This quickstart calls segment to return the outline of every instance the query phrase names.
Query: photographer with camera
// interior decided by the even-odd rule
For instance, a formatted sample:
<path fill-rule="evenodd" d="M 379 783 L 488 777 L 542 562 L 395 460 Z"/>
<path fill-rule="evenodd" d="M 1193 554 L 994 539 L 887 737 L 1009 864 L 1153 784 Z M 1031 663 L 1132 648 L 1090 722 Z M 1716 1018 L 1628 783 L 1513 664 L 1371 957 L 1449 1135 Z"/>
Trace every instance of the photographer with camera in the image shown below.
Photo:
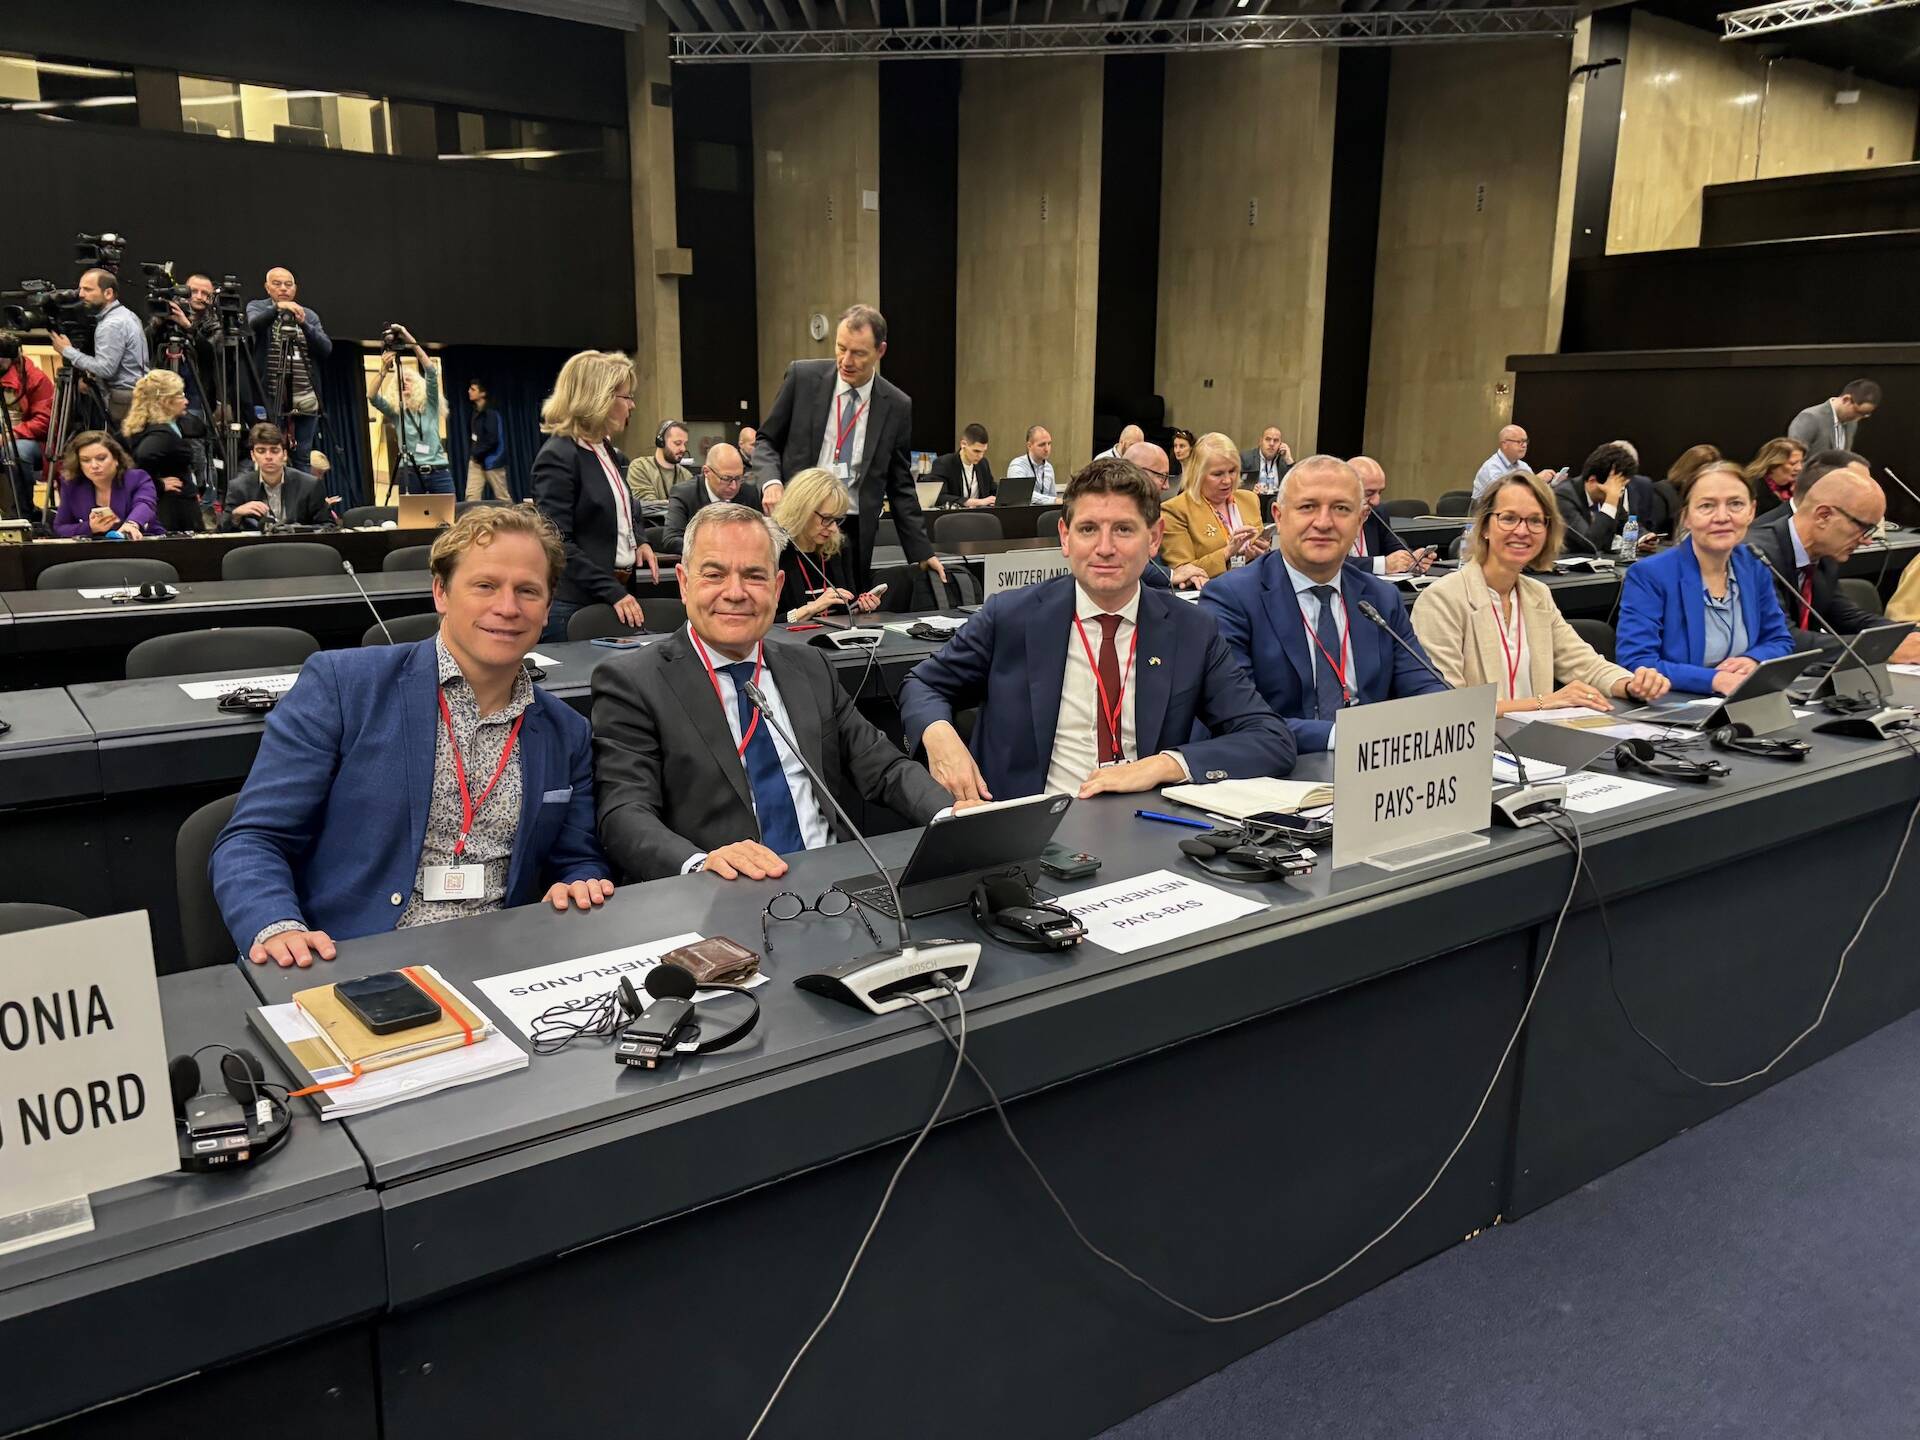
<path fill-rule="evenodd" d="M 95 316 L 92 355 L 83 355 L 59 329 L 48 330 L 54 347 L 63 362 L 96 380 L 106 390 L 108 415 L 117 429 L 131 404 L 134 386 L 150 367 L 145 333 L 136 316 L 117 300 L 118 279 L 106 269 L 94 268 L 83 273 L 77 289 L 81 300 Z"/>
<path fill-rule="evenodd" d="M 19 336 L 0 330 L 0 425 L 7 432 L 0 440 L 0 468 L 14 467 L 11 479 L 18 502 L 18 516 L 31 519 L 35 516 L 34 487 L 42 468 L 43 451 L 49 431 L 54 407 L 54 388 L 51 379 L 24 354 Z"/>
<path fill-rule="evenodd" d="M 395 476 L 402 480 L 402 493 L 454 494 L 453 479 L 442 436 L 446 410 L 438 374 L 427 353 L 403 326 L 391 323 L 383 333 L 385 348 L 379 373 L 370 384 L 369 403 L 396 430 L 399 455 Z M 411 349 L 418 369 L 410 373 L 396 363 L 403 350 Z"/>
<path fill-rule="evenodd" d="M 277 266 L 266 273 L 266 299 L 248 302 L 244 316 L 253 336 L 255 363 L 269 422 L 290 422 L 295 452 L 303 456 L 315 448 L 323 412 L 311 365 L 329 357 L 333 346 L 316 312 L 296 301 L 297 283 L 290 270 Z"/>
<path fill-rule="evenodd" d="M 156 368 L 172 369 L 183 379 L 191 412 L 210 420 L 220 397 L 211 393 L 217 385 L 217 349 L 225 336 L 214 301 L 215 289 L 212 278 L 198 273 L 189 276 L 184 287 L 175 286 L 168 266 L 147 264 L 142 267 L 148 272 L 150 317 L 147 329 L 148 347 Z M 183 307 L 177 291 L 183 289 L 187 300 Z"/>

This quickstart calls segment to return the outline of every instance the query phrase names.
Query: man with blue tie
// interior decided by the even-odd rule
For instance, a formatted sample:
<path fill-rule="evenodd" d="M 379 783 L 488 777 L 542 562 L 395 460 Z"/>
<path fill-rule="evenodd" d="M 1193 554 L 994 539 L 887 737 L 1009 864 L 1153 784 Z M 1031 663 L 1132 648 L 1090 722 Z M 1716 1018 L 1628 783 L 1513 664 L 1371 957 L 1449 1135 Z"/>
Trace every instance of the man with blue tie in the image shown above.
<path fill-rule="evenodd" d="M 1440 691 L 1446 687 L 1365 616 L 1369 604 L 1416 653 L 1421 648 L 1393 584 L 1345 564 L 1360 530 L 1365 510 L 1364 486 L 1351 464 L 1332 456 L 1315 455 L 1301 461 L 1287 474 L 1274 509 L 1277 547 L 1261 559 L 1212 579 L 1201 593 L 1200 605 L 1215 617 L 1221 636 L 1245 665 L 1262 697 L 1289 725 L 1302 753 L 1332 750 L 1337 715 L 1348 706 Z"/>
<path fill-rule="evenodd" d="M 702 870 L 725 879 L 779 877 L 789 868 L 781 856 L 849 839 L 784 738 L 791 734 L 847 811 L 865 801 L 882 803 L 915 824 L 925 824 L 947 806 L 946 793 L 859 712 L 820 651 L 800 642 L 764 644 L 779 606 L 781 532 L 762 513 L 725 502 L 698 509 L 687 526 L 678 576 L 688 627 L 637 652 L 604 661 L 594 672 L 592 719 L 601 841 L 617 868 L 640 880 Z M 748 683 L 760 691 L 779 727 L 769 726 L 747 694 Z"/>
<path fill-rule="evenodd" d="M 1207 617 L 1166 590 L 1144 587 L 1140 579 L 1161 536 L 1157 485 L 1130 461 L 1095 460 L 1066 485 L 1058 529 L 1071 574 L 991 598 L 941 651 L 916 667 L 902 685 L 900 703 L 907 744 L 924 743 L 932 776 L 958 801 L 1014 797 L 1047 791 L 1087 796 L 1141 791 L 1163 784 L 1287 774 L 1296 750 L 1287 729 L 1262 702 Z M 951 723 L 957 709 L 980 707 L 969 748 Z M 1194 739 L 1196 721 L 1212 738 Z"/>

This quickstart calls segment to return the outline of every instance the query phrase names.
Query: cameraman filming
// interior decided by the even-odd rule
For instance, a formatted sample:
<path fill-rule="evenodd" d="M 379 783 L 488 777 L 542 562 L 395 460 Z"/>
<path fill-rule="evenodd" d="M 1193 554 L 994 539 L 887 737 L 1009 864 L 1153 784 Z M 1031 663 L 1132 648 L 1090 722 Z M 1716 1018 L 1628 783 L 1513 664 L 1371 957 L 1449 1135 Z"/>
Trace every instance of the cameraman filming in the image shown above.
<path fill-rule="evenodd" d="M 255 364 L 268 412 L 266 419 L 277 424 L 290 416 L 295 453 L 305 457 L 315 446 L 323 411 L 310 365 L 329 357 L 333 348 L 317 313 L 296 301 L 297 282 L 289 270 L 277 266 L 266 273 L 266 298 L 248 302 L 245 314 L 254 339 Z"/>
<path fill-rule="evenodd" d="M 108 393 L 108 414 L 117 430 L 132 403 L 133 387 L 149 368 L 146 338 L 138 318 L 117 299 L 118 279 L 109 271 L 95 267 L 84 272 L 77 287 L 81 299 L 96 315 L 92 355 L 82 355 L 60 331 L 49 329 L 53 345 L 63 362 L 98 381 Z"/>
<path fill-rule="evenodd" d="M 438 373 L 425 351 L 404 326 L 388 325 L 385 337 L 387 346 L 379 372 L 369 386 L 369 404 L 396 428 L 399 457 L 411 467 L 411 474 L 397 462 L 395 475 L 404 480 L 403 493 L 452 494 L 455 487 L 441 433 L 446 413 Z M 396 345 L 410 348 L 417 362 L 417 371 L 396 370 Z"/>
<path fill-rule="evenodd" d="M 210 388 L 217 386 L 218 370 L 216 352 L 225 335 L 214 303 L 215 287 L 211 277 L 193 273 L 185 283 L 189 301 L 184 308 L 177 299 L 168 299 L 165 313 L 152 315 L 147 330 L 148 349 L 160 364 L 171 339 L 179 337 L 187 363 L 173 367 L 185 383 L 190 410 L 204 419 L 211 418 L 219 397 L 202 392 L 202 381 Z"/>
<path fill-rule="evenodd" d="M 0 330 L 0 419 L 11 439 L 11 453 L 19 463 L 11 478 L 18 501 L 18 515 L 26 519 L 34 516 L 34 487 L 42 466 L 43 448 L 49 431 L 54 404 L 54 389 L 51 379 L 24 354 L 18 335 Z M 9 460 L 9 446 L 0 441 L 0 464 Z"/>

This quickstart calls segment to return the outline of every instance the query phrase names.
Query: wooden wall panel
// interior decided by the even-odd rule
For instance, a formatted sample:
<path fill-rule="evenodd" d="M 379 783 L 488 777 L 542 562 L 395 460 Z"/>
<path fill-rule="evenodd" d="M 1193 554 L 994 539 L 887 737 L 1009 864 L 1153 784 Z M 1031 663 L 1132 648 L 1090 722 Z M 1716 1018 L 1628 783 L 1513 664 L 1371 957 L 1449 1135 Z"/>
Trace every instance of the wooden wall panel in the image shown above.
<path fill-rule="evenodd" d="M 1632 18 L 1607 252 L 1611 253 L 1687 247 L 1700 243 L 1703 186 L 1708 184 L 1908 162 L 1913 158 L 1919 100 L 1914 94 L 1851 78 L 1842 82 L 1836 72 L 1799 61 L 1768 61 L 1753 47 L 1726 44 L 1708 32 L 1636 11 Z M 1862 91 L 1858 104 L 1837 106 L 1832 97 L 1840 84 Z"/>
<path fill-rule="evenodd" d="M 1279 424 L 1297 456 L 1312 450 L 1318 420 L 1337 73 L 1335 51 L 1269 50 L 1170 57 L 1166 77 L 1158 329 L 1158 389 L 1167 402 L 1166 422 L 1200 432 L 1223 430 L 1246 450 L 1267 424 Z"/>
<path fill-rule="evenodd" d="M 1387 470 L 1392 495 L 1429 498 L 1467 485 L 1512 413 L 1508 353 L 1545 348 L 1556 325 L 1555 247 L 1570 219 L 1561 199 L 1564 128 L 1558 111 L 1518 124 L 1512 97 L 1563 94 L 1573 52 L 1569 42 L 1546 40 L 1393 52 L 1374 303 L 1365 447 Z M 1500 84 L 1488 85 L 1489 67 L 1497 67 Z"/>
<path fill-rule="evenodd" d="M 961 215 L 957 284 L 955 422 L 987 425 L 996 474 L 1017 454 L 1029 424 L 1044 423 L 1054 438 L 1052 459 L 1063 477 L 1090 459 L 1099 247 L 1100 163 L 1104 72 L 1099 56 L 1060 59 L 970 60 L 963 63 L 960 102 L 958 183 Z"/>
<path fill-rule="evenodd" d="M 830 323 L 853 302 L 879 302 L 879 212 L 865 207 L 862 198 L 879 192 L 879 142 L 878 61 L 817 65 L 763 65 L 751 67 L 755 172 L 754 209 L 761 415 L 770 407 L 787 365 L 795 359 L 832 357 L 833 331 L 816 343 L 807 331 L 810 314 L 824 313 Z"/>

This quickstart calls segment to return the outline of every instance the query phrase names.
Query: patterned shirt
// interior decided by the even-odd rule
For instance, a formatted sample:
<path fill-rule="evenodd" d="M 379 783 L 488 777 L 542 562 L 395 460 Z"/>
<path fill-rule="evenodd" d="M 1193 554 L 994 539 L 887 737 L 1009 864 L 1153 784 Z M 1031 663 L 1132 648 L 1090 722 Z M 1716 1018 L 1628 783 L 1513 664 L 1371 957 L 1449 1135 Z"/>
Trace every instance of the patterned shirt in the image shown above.
<path fill-rule="evenodd" d="M 486 870 L 485 886 L 480 897 L 454 901 L 427 901 L 424 897 L 424 872 L 427 866 L 452 864 L 463 814 L 446 727 L 435 706 L 436 748 L 428 822 L 412 895 L 397 923 L 402 929 L 497 910 L 504 906 L 510 860 L 520 818 L 524 791 L 519 744 L 484 805 L 479 807 L 459 863 L 484 863 Z M 482 719 L 472 689 L 442 640 L 435 638 L 438 678 L 458 737 L 470 795 L 477 799 L 493 774 L 514 720 L 534 702 L 533 683 L 522 669 L 507 706 Z M 253 939 L 256 946 L 275 935 L 307 928 L 303 920 L 286 918 L 262 929 Z"/>

